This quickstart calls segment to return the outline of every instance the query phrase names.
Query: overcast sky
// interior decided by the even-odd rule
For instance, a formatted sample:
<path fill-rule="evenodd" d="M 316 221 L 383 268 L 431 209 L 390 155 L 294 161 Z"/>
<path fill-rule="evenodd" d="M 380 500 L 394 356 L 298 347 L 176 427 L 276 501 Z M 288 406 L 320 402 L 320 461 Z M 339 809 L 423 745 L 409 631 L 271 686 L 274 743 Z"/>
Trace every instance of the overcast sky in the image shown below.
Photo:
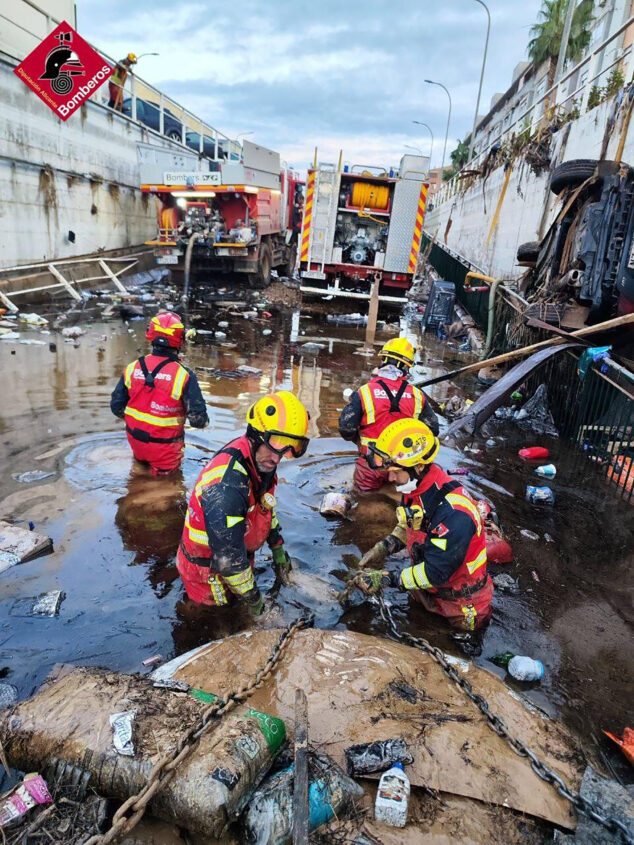
<path fill-rule="evenodd" d="M 343 147 L 345 160 L 365 164 L 394 165 L 409 143 L 429 152 L 430 136 L 425 128 L 411 124 L 414 119 L 428 123 L 435 135 L 433 165 L 440 165 L 448 110 L 448 98 L 441 88 L 424 84 L 424 78 L 439 80 L 450 90 L 453 102 L 447 154 L 472 127 L 486 30 L 486 13 L 476 0 L 347 0 L 229 0 L 210 2 L 199 0 L 108 0 L 77 0 L 78 32 L 117 60 L 128 53 L 160 52 L 160 56 L 140 59 L 138 74 L 231 137 L 253 129 L 250 139 L 280 152 L 283 159 L 303 170 L 318 145 L 320 160 L 334 161 Z M 542 0 L 487 0 L 493 19 L 480 113 L 488 112 L 491 96 L 509 87 L 514 66 L 525 57 L 530 27 L 535 21 Z"/>

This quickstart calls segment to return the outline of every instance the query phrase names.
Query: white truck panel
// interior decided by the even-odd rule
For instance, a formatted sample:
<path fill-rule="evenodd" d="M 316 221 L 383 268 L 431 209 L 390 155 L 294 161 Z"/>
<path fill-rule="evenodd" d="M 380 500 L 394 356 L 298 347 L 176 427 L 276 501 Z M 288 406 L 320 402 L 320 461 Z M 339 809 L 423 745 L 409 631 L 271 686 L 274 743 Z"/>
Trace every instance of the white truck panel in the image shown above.
<path fill-rule="evenodd" d="M 395 188 L 384 266 L 384 270 L 388 272 L 406 273 L 408 269 L 417 211 L 421 192 L 422 180 L 405 179 L 396 183 Z"/>

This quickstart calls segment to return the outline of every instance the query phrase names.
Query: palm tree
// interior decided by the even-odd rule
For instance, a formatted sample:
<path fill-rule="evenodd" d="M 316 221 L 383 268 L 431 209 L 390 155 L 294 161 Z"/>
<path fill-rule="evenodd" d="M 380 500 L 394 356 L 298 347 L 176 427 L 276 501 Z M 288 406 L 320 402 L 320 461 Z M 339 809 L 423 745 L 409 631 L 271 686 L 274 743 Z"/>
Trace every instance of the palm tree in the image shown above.
<path fill-rule="evenodd" d="M 577 0 L 542 0 L 542 7 L 538 15 L 539 21 L 530 29 L 531 39 L 528 45 L 528 57 L 538 66 L 548 59 L 549 63 L 547 88 L 552 88 L 562 38 L 568 3 Z M 580 58 L 589 44 L 591 36 L 590 26 L 593 19 L 593 0 L 581 0 L 573 14 L 566 54 L 566 58 L 574 61 Z"/>

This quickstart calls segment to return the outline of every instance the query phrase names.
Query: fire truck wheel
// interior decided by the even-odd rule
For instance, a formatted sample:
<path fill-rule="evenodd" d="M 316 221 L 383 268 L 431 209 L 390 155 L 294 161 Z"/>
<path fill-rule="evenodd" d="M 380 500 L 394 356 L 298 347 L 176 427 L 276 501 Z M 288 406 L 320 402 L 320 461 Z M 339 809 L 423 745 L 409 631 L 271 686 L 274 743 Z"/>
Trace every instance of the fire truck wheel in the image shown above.
<path fill-rule="evenodd" d="M 266 287 L 270 284 L 271 280 L 272 257 L 270 248 L 267 243 L 261 243 L 259 253 L 258 269 L 257 273 L 251 274 L 249 280 L 252 286 L 260 288 Z"/>

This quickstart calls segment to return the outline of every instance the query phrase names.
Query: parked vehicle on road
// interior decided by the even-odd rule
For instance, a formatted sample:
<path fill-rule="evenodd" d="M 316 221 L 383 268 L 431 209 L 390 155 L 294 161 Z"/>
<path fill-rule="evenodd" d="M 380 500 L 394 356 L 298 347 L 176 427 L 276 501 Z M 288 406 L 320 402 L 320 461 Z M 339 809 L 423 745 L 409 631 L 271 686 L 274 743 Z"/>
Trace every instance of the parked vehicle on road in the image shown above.
<path fill-rule="evenodd" d="M 137 98 L 136 103 L 136 118 L 150 128 L 158 132 L 160 131 L 160 109 L 159 105 L 153 102 Z M 175 140 L 182 141 L 183 124 L 166 108 L 164 108 L 164 117 L 163 134 L 169 138 Z M 132 117 L 132 101 L 130 97 L 123 100 L 123 113 Z"/>

